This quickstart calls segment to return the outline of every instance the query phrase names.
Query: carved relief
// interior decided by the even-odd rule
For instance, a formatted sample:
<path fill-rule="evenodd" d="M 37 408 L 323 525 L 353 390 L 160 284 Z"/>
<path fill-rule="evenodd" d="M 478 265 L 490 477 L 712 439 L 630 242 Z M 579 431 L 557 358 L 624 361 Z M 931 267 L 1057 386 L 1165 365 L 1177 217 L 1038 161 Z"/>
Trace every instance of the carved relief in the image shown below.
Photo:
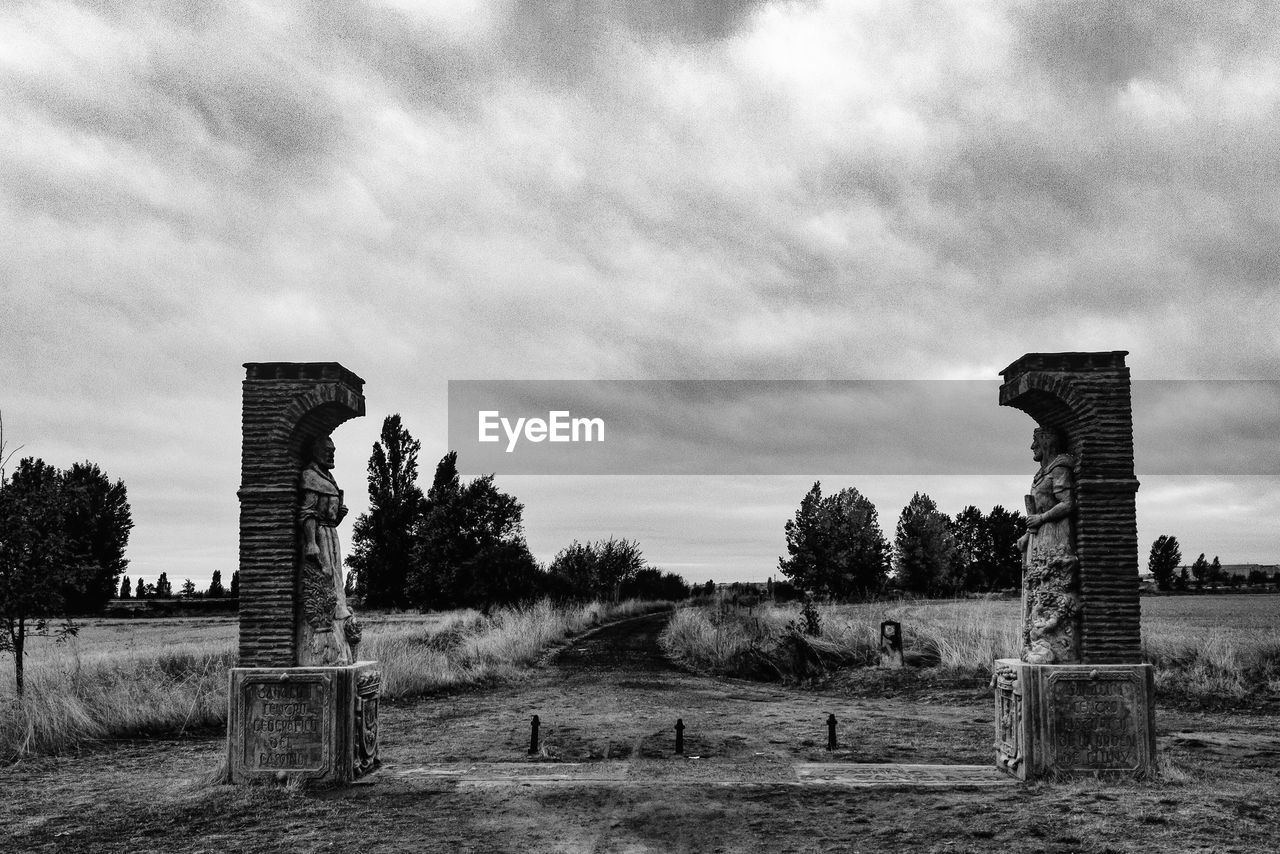
<path fill-rule="evenodd" d="M 1023 724 L 1023 709 L 1022 698 L 1016 670 L 998 661 L 992 682 L 996 693 L 997 747 L 996 763 L 998 768 L 1016 776 L 1018 768 L 1024 761 L 1022 740 Z"/>
<path fill-rule="evenodd" d="M 1079 663 L 1079 631 L 1078 561 L 1074 542 L 1072 517 L 1075 504 L 1074 457 L 1061 451 L 1065 444 L 1060 432 L 1047 428 L 1040 428 L 1034 431 L 1032 446 L 1033 458 L 1042 464 L 1033 481 L 1031 494 L 1026 496 L 1027 532 L 1018 542 L 1024 556 L 1023 595 L 1023 641 L 1022 660 L 1035 664 Z"/>
<path fill-rule="evenodd" d="M 300 586 L 303 620 L 298 664 L 323 666 L 348 665 L 355 661 L 360 629 L 346 602 L 343 586 L 342 558 L 336 528 L 347 513 L 342 494 L 331 473 L 334 463 L 334 443 L 325 435 L 312 444 L 310 461 L 301 473 L 299 490 Z"/>
<path fill-rule="evenodd" d="M 371 772 L 379 766 L 378 745 L 378 700 L 381 682 L 379 671 L 368 671 L 361 674 L 358 683 L 355 710 L 355 732 L 353 765 L 355 776 L 361 776 Z"/>

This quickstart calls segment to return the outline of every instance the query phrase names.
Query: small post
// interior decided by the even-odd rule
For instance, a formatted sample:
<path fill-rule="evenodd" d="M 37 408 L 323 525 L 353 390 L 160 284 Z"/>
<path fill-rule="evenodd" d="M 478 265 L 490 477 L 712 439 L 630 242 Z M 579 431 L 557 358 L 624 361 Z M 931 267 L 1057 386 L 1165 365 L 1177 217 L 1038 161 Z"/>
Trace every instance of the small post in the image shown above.
<path fill-rule="evenodd" d="M 832 751 L 837 750 L 837 739 L 836 734 L 837 720 L 834 714 L 830 714 L 827 720 L 828 736 L 827 750 Z"/>
<path fill-rule="evenodd" d="M 531 729 L 530 746 L 528 751 L 529 755 L 537 755 L 539 751 L 539 734 L 540 720 L 538 715 L 534 714 L 531 721 Z"/>
<path fill-rule="evenodd" d="M 683 737 L 683 733 L 685 728 L 682 719 L 677 719 L 675 726 L 676 737 L 675 754 L 683 754 L 684 750 Z"/>

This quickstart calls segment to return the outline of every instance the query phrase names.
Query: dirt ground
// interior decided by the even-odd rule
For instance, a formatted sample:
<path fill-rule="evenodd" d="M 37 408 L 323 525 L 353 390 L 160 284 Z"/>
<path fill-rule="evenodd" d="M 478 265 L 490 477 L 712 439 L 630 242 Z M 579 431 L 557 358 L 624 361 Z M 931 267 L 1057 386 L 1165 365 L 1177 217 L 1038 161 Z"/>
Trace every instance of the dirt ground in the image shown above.
<path fill-rule="evenodd" d="M 34 759 L 0 770 L 0 852 L 150 852 L 647 852 L 1270 852 L 1280 850 L 1280 718 L 1273 713 L 1208 712 L 1160 705 L 1157 715 L 1162 780 L 1147 782 L 1086 779 L 1025 786 L 987 775 L 992 758 L 993 711 L 990 693 L 979 680 L 944 683 L 917 676 L 845 679 L 820 687 L 793 688 L 694 675 L 675 669 L 655 644 L 663 614 L 613 625 L 556 652 L 521 681 L 384 705 L 380 716 L 383 769 L 350 788 L 308 792 L 284 787 L 234 787 L 207 782 L 223 758 L 221 738 L 108 744 L 76 755 Z M 969 785 L 929 785 L 929 779 L 858 787 L 833 781 L 844 762 L 983 766 L 959 774 Z M 528 756 L 531 717 L 542 720 L 540 755 Z M 827 717 L 837 716 L 838 749 L 826 751 Z M 685 755 L 674 754 L 676 718 L 684 721 Z"/>

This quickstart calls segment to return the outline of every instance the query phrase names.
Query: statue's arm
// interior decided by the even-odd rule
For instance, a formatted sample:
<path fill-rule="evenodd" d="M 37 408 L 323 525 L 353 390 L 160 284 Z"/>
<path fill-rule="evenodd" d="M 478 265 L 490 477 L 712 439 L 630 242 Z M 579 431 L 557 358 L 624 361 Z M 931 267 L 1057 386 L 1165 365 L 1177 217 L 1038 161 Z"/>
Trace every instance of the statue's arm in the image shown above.
<path fill-rule="evenodd" d="M 1036 528 L 1043 524 L 1058 521 L 1069 517 L 1074 507 L 1074 485 L 1071 471 L 1063 465 L 1051 471 L 1050 476 L 1053 487 L 1053 493 L 1056 503 L 1042 513 L 1028 517 L 1027 523 L 1029 527 Z"/>
<path fill-rule="evenodd" d="M 317 528 L 316 518 L 318 513 L 319 493 L 303 488 L 300 509 L 300 520 L 302 535 L 302 541 L 305 559 L 318 559 L 320 551 L 316 536 Z"/>

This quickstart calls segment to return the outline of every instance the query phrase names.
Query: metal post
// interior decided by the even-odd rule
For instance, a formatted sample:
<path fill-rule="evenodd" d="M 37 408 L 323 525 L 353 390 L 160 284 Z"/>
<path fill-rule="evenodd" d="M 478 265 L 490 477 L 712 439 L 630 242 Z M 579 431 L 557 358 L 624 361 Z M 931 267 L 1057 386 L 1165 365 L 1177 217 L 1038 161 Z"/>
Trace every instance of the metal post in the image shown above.
<path fill-rule="evenodd" d="M 683 754 L 684 748 L 683 739 L 684 725 L 682 719 L 678 719 L 675 725 L 676 739 L 675 754 Z"/>
<path fill-rule="evenodd" d="M 834 714 L 830 714 L 827 720 L 828 736 L 827 750 L 837 750 L 837 741 L 836 734 L 837 720 Z"/>
<path fill-rule="evenodd" d="M 528 751 L 529 755 L 536 755 L 539 751 L 539 728 L 540 724 L 539 715 L 532 715 L 531 728 L 530 746 Z"/>

